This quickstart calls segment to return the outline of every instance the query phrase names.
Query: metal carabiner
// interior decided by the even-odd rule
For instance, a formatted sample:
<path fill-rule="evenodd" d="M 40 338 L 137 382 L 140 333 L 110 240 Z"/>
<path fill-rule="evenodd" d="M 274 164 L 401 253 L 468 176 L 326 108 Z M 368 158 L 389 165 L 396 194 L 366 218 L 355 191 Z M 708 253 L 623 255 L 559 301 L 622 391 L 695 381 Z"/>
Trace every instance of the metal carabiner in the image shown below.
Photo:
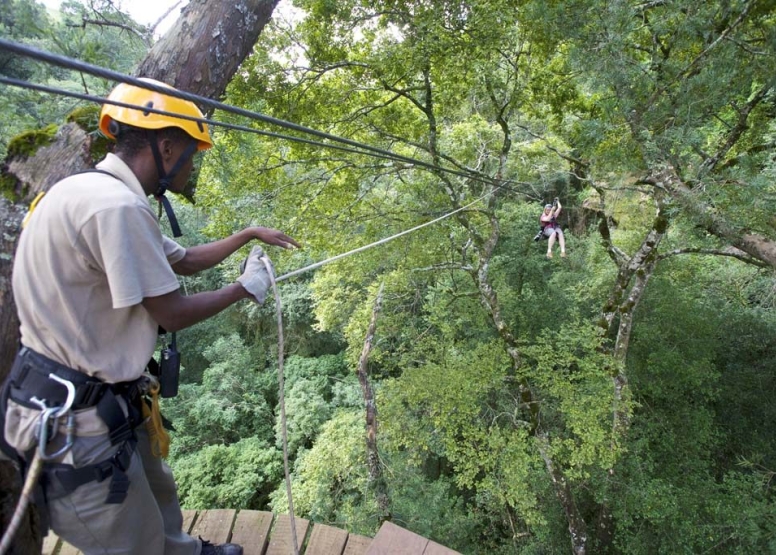
<path fill-rule="evenodd" d="M 73 383 L 52 373 L 48 377 L 62 385 L 67 389 L 67 396 L 64 405 L 53 407 L 48 407 L 45 401 L 33 396 L 30 401 L 41 407 L 41 412 L 38 433 L 38 447 L 41 460 L 50 461 L 59 458 L 72 448 L 75 435 L 75 418 L 71 409 L 75 398 L 75 387 Z M 57 452 L 46 454 L 46 444 L 55 437 L 59 426 L 59 420 L 63 415 L 67 415 L 65 444 Z M 51 439 L 49 437 L 49 424 L 53 420 Z"/>
<path fill-rule="evenodd" d="M 43 461 L 48 461 L 58 459 L 69 451 L 73 447 L 75 432 L 75 417 L 72 411 L 70 411 L 67 416 L 66 427 L 66 435 L 65 444 L 57 451 L 46 455 L 45 448 L 45 444 L 40 442 L 39 446 L 40 456 Z M 58 427 L 58 420 L 55 416 L 55 426 Z M 55 410 L 58 407 L 54 407 Z"/>

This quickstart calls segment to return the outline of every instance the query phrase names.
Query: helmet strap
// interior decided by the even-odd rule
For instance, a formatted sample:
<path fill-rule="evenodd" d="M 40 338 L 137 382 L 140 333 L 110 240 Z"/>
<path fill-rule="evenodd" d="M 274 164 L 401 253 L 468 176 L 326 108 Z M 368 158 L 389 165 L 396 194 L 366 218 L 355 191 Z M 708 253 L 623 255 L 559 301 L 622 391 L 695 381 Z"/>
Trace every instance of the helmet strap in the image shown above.
<path fill-rule="evenodd" d="M 148 129 L 147 136 L 155 162 L 159 179 L 159 186 L 154 195 L 164 208 L 171 226 L 172 232 L 174 237 L 180 237 L 182 233 L 169 200 L 165 195 L 166 191 L 185 163 L 192 157 L 196 150 L 198 145 L 196 141 L 192 140 L 178 159 L 169 173 L 165 172 L 161 155 L 158 144 L 158 136 L 156 131 Z"/>

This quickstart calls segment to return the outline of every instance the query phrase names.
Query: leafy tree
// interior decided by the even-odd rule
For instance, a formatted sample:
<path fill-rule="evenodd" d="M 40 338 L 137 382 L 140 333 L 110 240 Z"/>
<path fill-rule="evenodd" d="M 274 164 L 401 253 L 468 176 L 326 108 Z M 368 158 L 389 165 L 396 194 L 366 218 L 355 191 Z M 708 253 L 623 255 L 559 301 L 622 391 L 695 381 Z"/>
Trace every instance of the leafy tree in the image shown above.
<path fill-rule="evenodd" d="M 206 445 L 231 444 L 252 437 L 258 437 L 266 441 L 271 437 L 274 417 L 268 399 L 272 399 L 274 388 L 272 374 L 263 373 L 252 364 L 250 351 L 236 334 L 217 340 L 204 354 L 212 363 L 204 372 L 201 383 L 182 384 L 179 396 L 165 408 L 177 431 L 174 437 L 174 452 L 182 454 L 198 450 Z"/>
<path fill-rule="evenodd" d="M 263 509 L 274 486 L 282 477 L 282 455 L 267 442 L 255 437 L 248 437 L 229 445 L 208 445 L 198 452 L 189 454 L 177 460 L 175 466 L 175 472 L 179 495 L 183 506 L 194 509 L 231 508 L 254 509 Z"/>

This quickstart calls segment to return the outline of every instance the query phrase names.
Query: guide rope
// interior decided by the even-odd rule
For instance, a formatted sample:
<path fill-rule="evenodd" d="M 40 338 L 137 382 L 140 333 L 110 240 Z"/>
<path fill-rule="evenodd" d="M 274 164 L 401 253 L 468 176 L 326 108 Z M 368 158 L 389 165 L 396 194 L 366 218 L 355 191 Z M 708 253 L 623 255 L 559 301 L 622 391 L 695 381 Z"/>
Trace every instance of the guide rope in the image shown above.
<path fill-rule="evenodd" d="M 288 501 L 291 532 L 293 541 L 294 555 L 299 555 L 299 547 L 295 523 L 291 485 L 288 450 L 287 425 L 284 391 L 284 340 L 281 299 L 278 289 L 273 266 L 265 253 L 261 258 L 268 272 L 275 299 L 275 303 L 278 332 L 278 379 L 282 445 L 286 491 Z"/>

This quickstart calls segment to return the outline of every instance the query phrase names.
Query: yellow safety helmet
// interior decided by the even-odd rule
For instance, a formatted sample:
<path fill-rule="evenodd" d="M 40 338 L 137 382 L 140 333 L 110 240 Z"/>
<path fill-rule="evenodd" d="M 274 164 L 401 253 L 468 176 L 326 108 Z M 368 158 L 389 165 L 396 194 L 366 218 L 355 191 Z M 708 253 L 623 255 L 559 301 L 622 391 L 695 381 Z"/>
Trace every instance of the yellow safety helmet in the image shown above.
<path fill-rule="evenodd" d="M 197 150 L 205 150 L 211 148 L 213 143 L 206 123 L 178 118 L 173 116 L 124 107 L 105 103 L 102 107 L 99 124 L 100 130 L 109 138 L 115 140 L 117 130 L 115 125 L 110 125 L 113 121 L 144 129 L 160 129 L 168 127 L 180 128 L 197 141 Z M 125 83 L 119 83 L 108 96 L 108 100 L 146 107 L 196 118 L 205 118 L 197 106 L 192 102 Z M 142 78 L 139 80 L 158 86 L 175 89 L 165 83 L 148 78 Z"/>

